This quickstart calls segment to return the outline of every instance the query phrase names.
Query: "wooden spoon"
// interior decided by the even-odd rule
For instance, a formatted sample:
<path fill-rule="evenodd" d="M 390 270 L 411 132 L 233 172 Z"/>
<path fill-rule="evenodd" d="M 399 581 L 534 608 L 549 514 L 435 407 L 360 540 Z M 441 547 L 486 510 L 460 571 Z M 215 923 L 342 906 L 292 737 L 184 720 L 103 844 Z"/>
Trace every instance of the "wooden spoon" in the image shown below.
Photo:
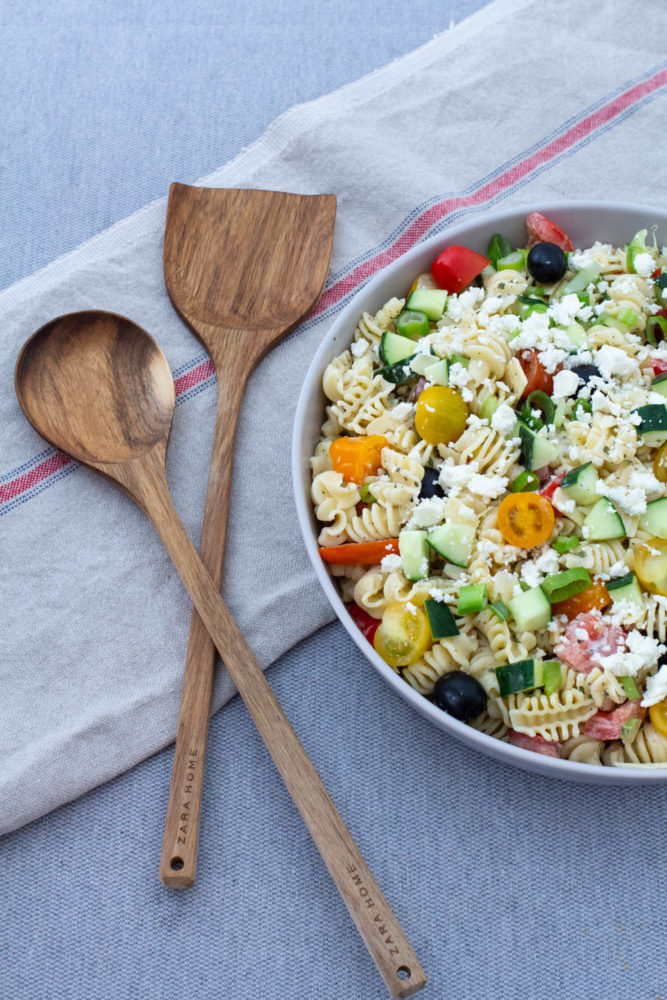
<path fill-rule="evenodd" d="M 36 430 L 53 445 L 120 485 L 148 515 L 167 549 L 205 625 L 213 639 L 380 972 L 394 997 L 407 997 L 423 987 L 426 981 L 421 965 L 285 715 L 177 515 L 168 489 L 165 464 L 175 396 L 169 365 L 158 346 L 146 332 L 126 318 L 109 313 L 89 311 L 63 316 L 45 325 L 26 342 L 18 358 L 15 377 L 17 395 L 23 411 Z M 201 765 L 194 754 L 191 763 L 193 773 Z"/>
<path fill-rule="evenodd" d="M 200 554 L 218 590 L 221 586 L 237 419 L 246 382 L 261 357 L 310 311 L 323 289 L 331 254 L 336 203 L 333 195 L 306 196 L 262 190 L 198 188 L 175 183 L 170 188 L 164 246 L 164 276 L 169 295 L 178 313 L 206 347 L 217 370 L 218 402 Z M 183 888 L 193 884 L 195 876 L 204 767 L 215 666 L 215 647 L 196 610 L 192 616 L 160 866 L 160 878 L 167 887 Z M 189 803 L 189 820 L 185 830 L 181 818 L 184 793 Z M 189 766 L 194 752 L 200 765 L 194 770 Z"/>

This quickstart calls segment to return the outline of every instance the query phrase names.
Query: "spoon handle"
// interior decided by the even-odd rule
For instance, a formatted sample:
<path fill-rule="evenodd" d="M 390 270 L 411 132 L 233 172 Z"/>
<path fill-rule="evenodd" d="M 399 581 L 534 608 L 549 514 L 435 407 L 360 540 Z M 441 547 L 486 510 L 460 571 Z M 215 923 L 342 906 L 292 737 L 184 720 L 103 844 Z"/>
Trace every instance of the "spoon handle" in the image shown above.
<path fill-rule="evenodd" d="M 159 454 L 154 452 L 142 461 L 141 473 L 128 487 L 150 518 L 167 549 L 193 601 L 249 711 L 381 975 L 394 997 L 407 997 L 421 989 L 426 981 L 424 971 L 403 931 L 287 718 L 245 640 L 198 555 L 173 506 Z"/>
<path fill-rule="evenodd" d="M 215 664 L 215 647 L 205 625 L 195 608 L 192 614 L 170 786 L 165 821 L 159 875 L 163 884 L 170 888 L 188 888 L 195 880 L 204 771 Z M 236 425 L 246 380 L 243 373 L 235 379 L 224 380 L 218 366 L 218 401 L 201 542 L 201 558 L 218 591 L 222 580 Z M 183 819 L 183 801 L 188 802 L 187 823 Z"/>

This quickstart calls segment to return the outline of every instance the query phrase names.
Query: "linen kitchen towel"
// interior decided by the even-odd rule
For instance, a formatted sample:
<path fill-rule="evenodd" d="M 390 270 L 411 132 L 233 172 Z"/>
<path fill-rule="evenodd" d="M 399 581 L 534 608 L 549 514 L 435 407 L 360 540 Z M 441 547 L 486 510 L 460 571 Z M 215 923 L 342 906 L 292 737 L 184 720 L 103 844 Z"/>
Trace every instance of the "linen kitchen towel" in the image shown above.
<path fill-rule="evenodd" d="M 616 2 L 543 4 L 533 0 L 499 0 L 425 46 L 357 83 L 286 114 L 255 145 L 201 183 L 212 186 L 265 188 L 339 196 L 333 261 L 326 290 L 313 315 L 259 366 L 250 383 L 239 423 L 223 594 L 263 666 L 333 617 L 302 550 L 289 477 L 289 441 L 299 387 L 317 344 L 340 309 L 373 274 L 420 239 L 444 231 L 453 222 L 496 206 L 581 198 L 665 205 L 667 161 L 660 141 L 667 115 L 667 11 L 647 0 L 628 5 Z M 0 833 L 11 830 L 121 772 L 174 739 L 191 607 L 173 567 L 145 518 L 121 492 L 44 444 L 24 419 L 13 392 L 13 368 L 19 348 L 33 330 L 60 313 L 93 307 L 123 312 L 151 332 L 163 348 L 175 373 L 177 404 L 167 470 L 177 506 L 195 542 L 200 534 L 216 400 L 211 362 L 170 306 L 163 284 L 161 255 L 166 201 L 161 200 L 0 295 L 0 732 Z M 234 694 L 229 678 L 221 668 L 213 697 L 216 709 Z"/>

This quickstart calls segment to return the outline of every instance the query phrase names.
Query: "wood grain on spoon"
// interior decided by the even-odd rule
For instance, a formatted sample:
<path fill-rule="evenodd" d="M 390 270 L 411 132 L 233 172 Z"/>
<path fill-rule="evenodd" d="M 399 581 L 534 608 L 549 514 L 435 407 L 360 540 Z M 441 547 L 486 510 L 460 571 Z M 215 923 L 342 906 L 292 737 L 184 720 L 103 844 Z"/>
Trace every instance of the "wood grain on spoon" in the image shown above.
<path fill-rule="evenodd" d="M 160 349 L 144 330 L 122 317 L 106 313 L 88 312 L 61 317 L 44 326 L 26 343 L 17 362 L 15 381 L 19 402 L 34 428 L 55 446 L 119 484 L 149 516 L 173 560 L 204 623 L 216 645 L 379 970 L 394 997 L 407 997 L 422 988 L 426 981 L 422 967 L 249 648 L 191 542 L 173 506 L 166 479 L 166 452 L 174 405 L 174 389 L 169 367 Z"/>
<path fill-rule="evenodd" d="M 164 244 L 164 276 L 169 295 L 178 313 L 203 343 L 217 368 L 218 400 L 200 554 L 217 588 L 221 588 L 237 419 L 247 380 L 258 361 L 310 311 L 323 289 L 332 247 L 336 200 L 332 195 L 305 196 L 272 191 L 200 188 L 173 183 L 170 190 Z M 160 864 L 160 879 L 171 888 L 190 887 L 195 879 L 204 767 L 215 663 L 215 646 L 195 609 L 191 623 L 178 728 Z M 187 824 L 182 821 L 184 795 L 188 804 Z"/>

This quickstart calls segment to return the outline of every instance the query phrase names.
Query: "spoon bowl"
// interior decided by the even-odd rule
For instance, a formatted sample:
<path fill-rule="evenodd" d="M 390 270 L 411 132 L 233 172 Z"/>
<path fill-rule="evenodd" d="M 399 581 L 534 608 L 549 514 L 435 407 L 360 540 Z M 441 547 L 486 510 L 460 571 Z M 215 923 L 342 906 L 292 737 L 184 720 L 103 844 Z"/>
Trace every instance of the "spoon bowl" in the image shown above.
<path fill-rule="evenodd" d="M 59 317 L 39 329 L 25 344 L 18 357 L 15 375 L 15 385 L 21 407 L 36 430 L 52 444 L 85 464 L 113 464 L 139 458 L 169 436 L 173 415 L 175 396 L 171 372 L 165 356 L 151 336 L 134 322 L 122 316 L 100 311 L 84 311 Z"/>

